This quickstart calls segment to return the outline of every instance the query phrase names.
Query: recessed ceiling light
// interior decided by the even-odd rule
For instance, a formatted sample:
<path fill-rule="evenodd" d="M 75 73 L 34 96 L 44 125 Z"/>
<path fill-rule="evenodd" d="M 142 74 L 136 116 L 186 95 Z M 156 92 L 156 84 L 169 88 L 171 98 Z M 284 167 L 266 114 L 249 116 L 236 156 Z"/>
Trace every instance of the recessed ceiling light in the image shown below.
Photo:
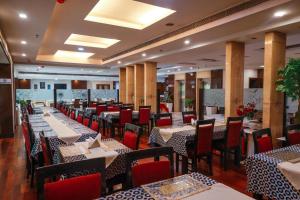
<path fill-rule="evenodd" d="M 190 67 L 190 70 L 193 70 L 193 67 Z"/>
<path fill-rule="evenodd" d="M 172 71 L 168 70 L 166 71 L 169 73 Z"/>
<path fill-rule="evenodd" d="M 99 37 L 84 35 L 76 34 L 72 33 L 67 39 L 64 43 L 65 44 L 83 46 L 88 47 L 103 48 L 107 48 L 119 42 L 121 40 L 106 38 Z"/>
<path fill-rule="evenodd" d="M 23 56 L 21 57 L 26 57 L 26 54 L 24 53 L 20 54 Z"/>
<path fill-rule="evenodd" d="M 85 18 L 84 20 L 89 21 L 106 24 L 117 26 L 130 28 L 137 29 L 141 30 L 163 19 L 177 11 L 175 11 L 170 9 L 157 6 L 137 1 L 129 0 L 100 0 L 93 8 Z"/>
<path fill-rule="evenodd" d="M 22 19 L 27 19 L 27 15 L 24 13 L 19 13 L 19 17 Z"/>
<path fill-rule="evenodd" d="M 22 40 L 21 43 L 21 44 L 25 44 L 23 45 L 27 44 L 27 41 Z"/>
<path fill-rule="evenodd" d="M 264 65 L 262 65 L 258 67 L 263 68 L 264 68 Z"/>
<path fill-rule="evenodd" d="M 145 57 L 146 57 L 146 53 L 143 53 L 142 56 Z"/>
<path fill-rule="evenodd" d="M 58 80 L 58 78 L 55 78 L 55 80 Z"/>
<path fill-rule="evenodd" d="M 177 71 L 181 71 L 180 67 L 179 69 L 178 67 Z"/>
<path fill-rule="evenodd" d="M 81 71 L 84 71 L 83 67 L 82 69 L 81 67 Z"/>
<path fill-rule="evenodd" d="M 119 61 L 118 60 L 118 64 L 121 64 L 123 62 Z"/>
<path fill-rule="evenodd" d="M 80 51 L 84 51 L 84 48 L 82 47 L 78 47 L 79 52 Z"/>
<path fill-rule="evenodd" d="M 184 43 L 185 44 L 187 45 L 190 44 L 190 40 L 185 40 Z"/>
<path fill-rule="evenodd" d="M 288 13 L 285 11 L 278 11 L 274 13 L 274 17 L 282 17 Z"/>

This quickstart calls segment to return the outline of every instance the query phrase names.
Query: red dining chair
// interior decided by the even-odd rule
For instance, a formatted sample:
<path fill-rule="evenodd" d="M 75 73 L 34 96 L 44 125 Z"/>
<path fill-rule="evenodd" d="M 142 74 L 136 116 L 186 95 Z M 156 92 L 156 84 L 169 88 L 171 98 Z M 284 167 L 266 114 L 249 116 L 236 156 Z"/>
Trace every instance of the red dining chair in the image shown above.
<path fill-rule="evenodd" d="M 27 179 L 31 173 L 31 169 L 33 166 L 32 167 L 33 162 L 32 164 L 31 149 L 31 142 L 27 123 L 23 120 L 22 123 L 22 131 L 24 139 L 26 154 L 26 161 L 27 175 Z"/>
<path fill-rule="evenodd" d="M 107 106 L 107 111 L 111 112 L 115 112 L 120 111 L 120 106 L 118 105 L 111 105 Z"/>
<path fill-rule="evenodd" d="M 118 133 L 121 133 L 123 136 L 125 124 L 128 123 L 132 123 L 132 110 L 130 109 L 121 109 L 120 112 L 118 123 L 115 125 L 113 123 L 113 130 L 114 128 L 115 127 L 119 128 L 118 129 Z"/>
<path fill-rule="evenodd" d="M 188 159 L 192 159 L 192 171 L 197 171 L 197 164 L 199 159 L 204 159 L 207 163 L 209 166 L 209 172 L 211 176 L 212 174 L 212 143 L 213 139 L 214 127 L 215 119 L 210 119 L 206 120 L 201 120 L 197 121 L 196 128 L 196 132 L 194 141 L 186 144 L 187 152 L 188 153 L 187 157 L 183 159 L 183 165 L 182 169 L 188 169 Z M 178 162 L 177 160 L 176 158 L 176 162 Z"/>
<path fill-rule="evenodd" d="M 242 129 L 243 123 L 243 117 L 228 117 L 227 120 L 226 128 L 225 132 L 225 136 L 222 140 L 214 141 L 213 147 L 221 152 L 221 163 L 223 163 L 223 166 L 226 171 L 227 169 L 227 161 L 229 153 L 234 153 L 235 157 L 235 164 L 238 165 L 240 164 L 241 144 Z"/>
<path fill-rule="evenodd" d="M 195 120 L 197 120 L 197 116 L 195 111 L 185 111 L 187 112 L 182 112 L 183 125 L 184 124 L 190 124 L 192 119 Z"/>
<path fill-rule="evenodd" d="M 75 120 L 76 116 L 75 110 L 72 110 L 70 113 L 70 118 L 74 120 Z"/>
<path fill-rule="evenodd" d="M 82 123 L 83 123 L 83 113 L 81 112 L 79 112 L 77 118 L 77 122 Z"/>
<path fill-rule="evenodd" d="M 107 106 L 105 105 L 97 105 L 96 108 L 96 115 L 99 116 L 101 115 L 101 113 L 106 111 L 107 110 Z"/>
<path fill-rule="evenodd" d="M 90 102 L 89 105 L 89 107 L 95 107 L 93 108 L 97 107 L 97 103 L 95 102 Z"/>
<path fill-rule="evenodd" d="M 172 124 L 172 114 L 170 113 L 162 113 L 160 114 L 156 114 L 154 118 L 155 122 L 155 126 L 159 127 L 164 126 L 171 126 Z"/>
<path fill-rule="evenodd" d="M 95 131 L 98 132 L 99 132 L 99 124 L 98 117 L 96 116 L 94 116 L 92 121 L 91 124 L 90 128 Z"/>
<path fill-rule="evenodd" d="M 136 124 L 142 127 L 146 127 L 146 128 L 149 134 L 149 131 L 150 133 L 149 128 L 150 128 L 149 123 L 151 116 L 151 106 L 140 106 L 139 109 L 139 113 L 138 122 L 137 120 Z"/>
<path fill-rule="evenodd" d="M 255 153 L 262 153 L 273 150 L 273 149 L 272 141 L 271 132 L 270 128 L 266 128 L 264 129 L 263 129 L 255 131 L 252 133 L 254 142 L 254 149 Z"/>
<path fill-rule="evenodd" d="M 83 122 L 82 122 L 84 126 L 89 127 L 90 123 L 90 118 L 85 116 L 83 119 Z"/>
<path fill-rule="evenodd" d="M 126 172 L 127 176 L 126 181 L 126 188 L 128 189 L 132 187 L 138 187 L 142 185 L 162 180 L 170 178 L 174 176 L 173 159 L 173 147 L 156 147 L 158 148 L 153 148 L 141 150 L 133 151 L 126 154 Z M 154 161 L 147 162 L 143 163 L 139 163 L 135 165 L 131 165 L 135 162 L 142 159 L 146 159 L 147 158 L 154 158 Z M 168 160 L 160 161 L 159 158 L 161 156 L 167 156 Z"/>
<path fill-rule="evenodd" d="M 45 137 L 43 130 L 41 133 L 40 131 L 39 137 L 40 135 L 40 140 L 42 149 L 44 165 L 51 165 L 53 162 L 53 157 L 49 141 L 47 137 Z"/>
<path fill-rule="evenodd" d="M 129 148 L 133 150 L 137 150 L 139 147 L 140 135 L 141 137 L 142 132 L 142 128 L 133 124 L 126 123 L 125 126 L 125 130 L 123 138 L 123 144 Z"/>
<path fill-rule="evenodd" d="M 293 124 L 295 125 L 291 125 L 287 126 L 287 132 L 286 130 L 287 136 L 287 141 L 289 145 L 293 145 L 300 144 L 300 124 Z"/>
<path fill-rule="evenodd" d="M 38 199 L 51 200 L 65 200 L 69 199 L 78 200 L 89 200 L 96 199 L 100 198 L 100 196 L 105 194 L 106 183 L 105 182 L 105 158 L 96 158 L 90 159 L 66 163 L 47 166 L 37 168 L 37 189 Z M 49 178 L 57 177 L 64 174 L 74 174 L 83 171 L 93 171 L 93 174 L 79 176 L 56 181 L 52 182 L 45 183 L 45 180 Z"/>

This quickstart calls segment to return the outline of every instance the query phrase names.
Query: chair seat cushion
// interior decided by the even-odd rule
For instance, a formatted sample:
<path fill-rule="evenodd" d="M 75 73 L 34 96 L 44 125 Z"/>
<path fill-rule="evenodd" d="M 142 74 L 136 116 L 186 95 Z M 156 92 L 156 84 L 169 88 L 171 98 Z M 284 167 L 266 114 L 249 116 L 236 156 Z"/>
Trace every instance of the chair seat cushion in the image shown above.
<path fill-rule="evenodd" d="M 300 132 L 293 132 L 289 133 L 288 137 L 289 141 L 290 146 L 291 145 L 300 144 Z"/>
<path fill-rule="evenodd" d="M 90 200 L 95 199 L 100 197 L 101 191 L 101 176 L 98 172 L 97 174 L 94 174 L 83 176 L 71 178 L 55 182 L 47 183 L 44 186 L 44 192 L 45 200 L 65 200 L 69 199 L 76 200 Z"/>
<path fill-rule="evenodd" d="M 272 142 L 272 141 L 271 137 L 267 136 L 268 137 L 262 137 L 257 139 L 257 144 L 258 152 L 261 153 L 269 151 L 273 149 Z"/>
<path fill-rule="evenodd" d="M 137 134 L 134 133 L 130 131 L 126 131 L 124 134 L 123 144 L 131 149 L 136 150 L 137 148 Z"/>

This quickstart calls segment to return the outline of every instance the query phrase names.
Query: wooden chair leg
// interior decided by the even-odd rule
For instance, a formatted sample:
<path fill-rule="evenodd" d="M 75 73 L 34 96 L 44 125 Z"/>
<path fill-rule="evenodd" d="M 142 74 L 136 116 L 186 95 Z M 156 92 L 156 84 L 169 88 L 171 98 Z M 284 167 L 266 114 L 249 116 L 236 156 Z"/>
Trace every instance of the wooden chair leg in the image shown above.
<path fill-rule="evenodd" d="M 212 176 L 213 175 L 212 164 L 212 154 L 207 156 L 207 161 L 209 168 L 209 175 Z"/>
<path fill-rule="evenodd" d="M 236 166 L 240 166 L 240 161 L 241 153 L 240 148 L 236 148 L 235 151 L 235 164 Z"/>
<path fill-rule="evenodd" d="M 228 151 L 226 148 L 224 151 L 223 165 L 225 172 L 227 169 L 228 155 Z"/>
<path fill-rule="evenodd" d="M 176 173 L 180 172 L 179 171 L 179 154 L 177 153 L 175 153 L 176 157 L 175 160 L 176 164 L 175 165 L 176 169 Z"/>
<path fill-rule="evenodd" d="M 34 161 L 32 161 L 31 166 L 31 180 L 30 185 L 32 189 L 34 182 L 35 166 Z"/>
<path fill-rule="evenodd" d="M 181 166 L 182 170 L 182 174 L 187 174 L 188 172 L 188 158 L 186 156 L 182 156 L 182 168 Z"/>
<path fill-rule="evenodd" d="M 198 158 L 194 157 L 192 159 L 192 172 L 197 172 L 197 159 Z"/>

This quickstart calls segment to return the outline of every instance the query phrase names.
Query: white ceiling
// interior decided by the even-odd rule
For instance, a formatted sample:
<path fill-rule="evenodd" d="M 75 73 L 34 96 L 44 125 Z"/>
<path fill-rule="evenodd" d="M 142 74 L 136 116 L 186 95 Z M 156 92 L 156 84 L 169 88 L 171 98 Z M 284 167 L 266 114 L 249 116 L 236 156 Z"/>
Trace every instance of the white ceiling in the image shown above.
<path fill-rule="evenodd" d="M 300 42 L 300 0 L 270 0 L 263 4 L 232 16 L 225 18 L 201 28 L 196 32 L 187 35 L 153 47 L 149 46 L 143 51 L 136 51 L 127 56 L 123 56 L 121 65 L 117 63 L 118 59 L 108 61 L 101 65 L 101 59 L 109 57 L 162 35 L 169 33 L 194 22 L 232 6 L 245 1 L 235 0 L 166 0 L 162 1 L 154 0 L 139 0 L 142 2 L 175 10 L 175 13 L 160 21 L 142 30 L 133 29 L 85 21 L 83 20 L 98 1 L 93 0 L 85 1 L 84 5 L 81 0 L 68 0 L 63 4 L 57 4 L 53 1 L 45 0 L 28 0 L 24 1 L 16 0 L 1 0 L 0 15 L 0 26 L 6 37 L 14 62 L 22 64 L 45 65 L 47 70 L 59 71 L 63 73 L 67 71 L 78 72 L 82 68 L 90 68 L 82 72 L 89 74 L 89 71 L 96 72 L 100 69 L 113 68 L 106 73 L 118 74 L 118 68 L 125 66 L 150 60 L 158 63 L 159 68 L 167 68 L 159 70 L 159 74 L 171 73 L 177 72 L 177 70 L 167 67 L 182 66 L 182 71 L 187 70 L 220 68 L 224 67 L 225 42 L 231 40 L 244 41 L 246 46 L 245 68 L 256 68 L 263 64 L 263 51 L 258 49 L 264 46 L 264 33 L 271 30 L 286 32 L 288 36 L 288 45 L 292 45 Z M 77 46 L 63 44 L 68 37 L 73 33 L 122 40 L 108 49 L 85 47 L 85 51 L 95 53 L 91 58 L 97 64 L 82 64 L 36 61 L 37 55 L 50 55 L 59 50 L 77 51 Z M 296 48 L 287 50 L 287 57 L 299 57 L 300 49 Z M 274 18 L 273 13 L 279 10 L 287 11 L 287 15 L 281 18 Z M 19 11 L 28 14 L 28 20 L 20 20 L 18 16 Z M 202 59 L 214 59 L 218 62 L 200 61 Z M 187 46 L 183 43 L 186 38 L 192 42 Z M 19 44 L 21 40 L 25 40 L 29 43 L 25 45 Z M 18 65 L 17 70 L 26 70 L 22 65 Z M 36 65 L 32 68 L 27 66 L 28 70 L 36 71 Z M 175 23 L 170 27 L 164 25 L 170 22 Z M 27 58 L 22 57 L 21 53 L 27 53 Z M 145 58 L 140 55 L 144 52 L 148 55 Z M 39 37 L 35 37 L 37 33 Z"/>

